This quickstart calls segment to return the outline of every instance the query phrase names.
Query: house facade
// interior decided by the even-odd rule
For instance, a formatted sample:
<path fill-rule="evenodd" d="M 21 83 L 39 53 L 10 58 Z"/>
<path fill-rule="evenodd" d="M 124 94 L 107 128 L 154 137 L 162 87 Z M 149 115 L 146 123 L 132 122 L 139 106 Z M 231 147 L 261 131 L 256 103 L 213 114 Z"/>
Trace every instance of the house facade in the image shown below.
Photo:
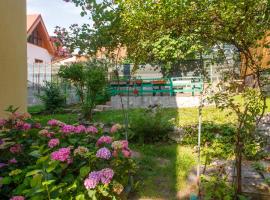
<path fill-rule="evenodd" d="M 38 15 L 27 15 L 27 53 L 28 75 L 28 84 L 39 85 L 43 85 L 45 81 L 51 81 L 51 64 L 55 54 L 55 49 L 51 41 L 45 25 L 41 15 L 37 14 Z"/>

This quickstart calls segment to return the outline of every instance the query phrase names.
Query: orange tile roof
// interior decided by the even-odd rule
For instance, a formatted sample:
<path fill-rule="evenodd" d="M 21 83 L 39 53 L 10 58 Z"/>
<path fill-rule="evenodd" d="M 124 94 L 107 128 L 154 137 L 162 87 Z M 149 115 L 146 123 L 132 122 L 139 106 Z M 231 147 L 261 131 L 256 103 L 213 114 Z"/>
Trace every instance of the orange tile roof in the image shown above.
<path fill-rule="evenodd" d="M 30 15 L 27 15 L 27 32 L 29 32 L 32 26 L 33 26 L 40 16 L 40 14 L 34 14 Z"/>
<path fill-rule="evenodd" d="M 44 39 L 47 45 L 47 50 L 52 54 L 56 53 L 55 52 L 55 50 L 50 40 L 50 37 L 47 31 L 46 27 L 42 18 L 40 14 L 34 14 L 32 15 L 27 15 L 27 36 L 31 35 L 31 34 L 36 27 L 40 24 L 41 24 L 43 32 L 44 32 Z"/>

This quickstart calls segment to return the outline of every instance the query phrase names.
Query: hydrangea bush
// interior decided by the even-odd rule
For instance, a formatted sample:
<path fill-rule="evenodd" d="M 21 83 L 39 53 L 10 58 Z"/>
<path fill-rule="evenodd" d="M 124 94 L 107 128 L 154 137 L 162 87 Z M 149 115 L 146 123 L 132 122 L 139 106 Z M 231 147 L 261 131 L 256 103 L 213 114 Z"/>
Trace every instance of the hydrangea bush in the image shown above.
<path fill-rule="evenodd" d="M 102 130 L 92 126 L 86 127 L 82 125 L 69 125 L 54 119 L 48 121 L 47 126 L 43 127 L 38 123 L 34 122 L 29 114 L 20 114 L 14 111 L 7 119 L 0 119 L 0 199 L 17 199 L 21 200 L 28 199 L 40 200 L 47 199 L 74 199 L 78 200 L 89 199 L 121 199 L 130 188 L 136 169 L 136 164 L 131 158 L 131 151 L 126 140 L 116 140 L 117 126 L 113 126 L 108 133 L 102 133 Z"/>

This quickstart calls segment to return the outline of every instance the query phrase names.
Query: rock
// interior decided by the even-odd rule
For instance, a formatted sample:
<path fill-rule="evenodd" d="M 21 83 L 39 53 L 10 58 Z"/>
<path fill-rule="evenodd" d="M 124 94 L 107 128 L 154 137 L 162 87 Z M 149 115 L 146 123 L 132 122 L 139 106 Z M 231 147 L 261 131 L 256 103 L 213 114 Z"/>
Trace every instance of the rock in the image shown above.
<path fill-rule="evenodd" d="M 107 111 L 112 109 L 112 106 L 108 105 L 97 105 L 95 109 L 102 111 Z"/>
<path fill-rule="evenodd" d="M 173 131 L 168 134 L 169 139 L 170 139 L 178 143 L 181 143 L 182 139 L 183 141 L 184 133 L 184 129 L 183 129 L 179 127 L 174 127 Z"/>

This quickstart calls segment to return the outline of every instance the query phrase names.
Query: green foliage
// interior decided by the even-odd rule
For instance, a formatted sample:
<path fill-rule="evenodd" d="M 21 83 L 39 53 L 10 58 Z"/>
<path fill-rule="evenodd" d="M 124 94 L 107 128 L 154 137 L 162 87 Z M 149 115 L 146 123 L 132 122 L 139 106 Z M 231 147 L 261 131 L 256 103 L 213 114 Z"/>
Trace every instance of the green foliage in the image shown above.
<path fill-rule="evenodd" d="M 202 128 L 201 143 L 203 147 L 202 152 L 209 160 L 207 161 L 208 163 L 215 158 L 224 159 L 232 158 L 234 153 L 234 146 L 236 141 L 235 139 L 236 131 L 236 127 L 231 124 L 217 124 L 209 122 L 209 123 L 206 122 L 202 124 Z M 261 137 L 254 136 L 254 137 L 245 137 L 245 143 L 243 146 L 243 154 L 246 159 L 253 160 L 258 160 L 263 158 L 267 156 L 264 152 L 265 139 Z M 182 144 L 192 145 L 197 146 L 198 126 L 196 125 L 183 126 L 185 133 L 183 139 Z"/>
<path fill-rule="evenodd" d="M 172 130 L 172 125 L 167 119 L 163 117 L 163 113 L 161 108 L 159 107 L 155 107 L 157 108 L 150 108 L 142 110 L 138 110 L 137 112 L 131 120 L 130 125 L 130 129 L 133 133 L 133 134 L 130 139 L 133 141 L 136 141 L 142 143 L 151 143 L 156 142 L 163 141 L 168 139 L 168 132 Z"/>
<path fill-rule="evenodd" d="M 46 82 L 44 87 L 42 89 L 42 94 L 38 96 L 43 103 L 44 105 L 44 107 L 47 112 L 54 113 L 58 111 L 59 111 L 59 109 L 63 108 L 65 104 L 65 96 L 62 94 L 61 89 L 56 83 L 50 82 Z"/>
<path fill-rule="evenodd" d="M 205 200 L 217 200 L 215 199 L 224 200 L 233 200 L 234 198 L 234 190 L 226 181 L 226 180 L 221 177 L 220 177 L 217 175 L 209 177 L 202 176 L 201 179 L 202 188 L 203 192 L 203 196 Z"/>
<path fill-rule="evenodd" d="M 256 162 L 252 164 L 252 167 L 257 171 L 260 173 L 266 172 L 267 171 L 265 166 L 259 162 Z"/>
<path fill-rule="evenodd" d="M 105 93 L 105 89 L 107 84 L 106 78 L 108 63 L 102 60 L 96 60 L 94 59 L 87 62 L 81 63 L 74 63 L 70 65 L 61 67 L 59 72 L 59 76 L 65 79 L 74 85 L 80 98 L 83 117 L 90 120 L 92 119 L 92 111 L 95 106 L 97 102 L 99 97 Z"/>

